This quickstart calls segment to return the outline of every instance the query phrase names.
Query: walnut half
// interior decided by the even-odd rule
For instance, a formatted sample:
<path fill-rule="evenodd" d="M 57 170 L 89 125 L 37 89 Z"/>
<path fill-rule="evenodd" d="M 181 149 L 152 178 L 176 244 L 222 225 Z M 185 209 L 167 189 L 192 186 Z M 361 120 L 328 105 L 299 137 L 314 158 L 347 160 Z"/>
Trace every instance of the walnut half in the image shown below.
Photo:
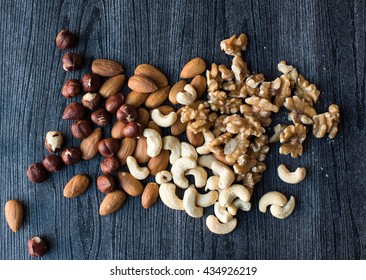
<path fill-rule="evenodd" d="M 305 141 L 306 137 L 307 130 L 306 126 L 305 126 L 301 124 L 294 124 L 296 125 L 291 125 L 286 127 L 280 135 L 280 141 L 282 144 L 279 150 L 280 154 L 291 154 L 292 159 L 293 158 L 297 158 L 299 156 L 297 155 L 302 155 L 303 149 L 302 143 Z"/>
<path fill-rule="evenodd" d="M 333 139 L 336 135 L 338 131 L 339 118 L 340 116 L 339 112 L 339 108 L 337 105 L 333 104 L 328 107 L 328 112 L 314 116 L 313 119 L 314 123 L 313 128 L 313 135 L 318 138 L 320 138 L 324 137 L 326 133 L 329 133 L 328 138 Z"/>

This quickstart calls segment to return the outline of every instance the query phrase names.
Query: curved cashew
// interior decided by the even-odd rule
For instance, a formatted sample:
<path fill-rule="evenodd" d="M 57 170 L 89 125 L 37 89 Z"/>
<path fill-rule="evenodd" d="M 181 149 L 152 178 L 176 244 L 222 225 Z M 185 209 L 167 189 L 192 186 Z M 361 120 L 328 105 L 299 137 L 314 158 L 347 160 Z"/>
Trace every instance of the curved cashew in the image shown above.
<path fill-rule="evenodd" d="M 160 185 L 164 183 L 167 183 L 171 181 L 172 180 L 172 176 L 170 172 L 166 170 L 165 170 L 158 172 L 155 176 L 155 181 Z"/>
<path fill-rule="evenodd" d="M 232 204 L 230 204 L 227 208 L 228 212 L 232 214 L 232 215 L 236 215 L 238 210 L 239 209 L 243 211 L 250 211 L 251 207 L 251 203 L 249 202 L 242 201 L 242 200 L 238 198 L 234 200 Z"/>
<path fill-rule="evenodd" d="M 128 156 L 126 160 L 126 163 L 130 172 L 133 177 L 139 180 L 143 180 L 143 179 L 147 178 L 150 173 L 148 168 L 146 167 L 140 167 L 137 162 L 135 158 L 132 156 Z"/>
<path fill-rule="evenodd" d="M 284 164 L 280 164 L 282 165 L 279 165 L 277 171 L 278 171 L 278 175 L 282 181 L 283 181 L 290 184 L 296 184 L 300 182 L 304 179 L 306 175 L 306 171 L 305 168 L 301 167 L 298 167 L 295 172 L 290 172 Z"/>
<path fill-rule="evenodd" d="M 209 192 L 205 194 L 201 194 L 197 192 L 196 197 L 196 205 L 202 207 L 208 207 L 214 204 L 217 200 L 219 195 L 217 191 L 209 191 Z"/>
<path fill-rule="evenodd" d="M 147 155 L 151 157 L 155 157 L 160 154 L 161 148 L 162 150 L 162 140 L 161 136 L 156 130 L 148 128 L 145 128 L 143 132 L 143 137 L 144 135 L 147 139 Z"/>
<path fill-rule="evenodd" d="M 203 132 L 204 140 L 204 144 L 201 146 L 196 148 L 197 153 L 201 155 L 203 155 L 211 153 L 211 151 L 207 148 L 206 144 L 210 142 L 215 139 L 215 135 L 210 131 L 205 131 L 207 132 Z"/>
<path fill-rule="evenodd" d="M 222 207 L 227 207 L 231 204 L 232 204 L 235 199 L 238 198 L 245 202 L 249 202 L 251 197 L 250 191 L 244 186 L 239 184 L 235 184 L 227 188 L 222 190 L 219 195 L 219 202 Z"/>
<path fill-rule="evenodd" d="M 193 103 L 196 99 L 197 98 L 197 94 L 196 91 L 192 85 L 188 84 L 184 86 L 184 91 L 182 92 L 178 92 L 176 99 L 179 104 L 185 105 L 189 105 Z"/>
<path fill-rule="evenodd" d="M 284 219 L 288 217 L 293 211 L 295 207 L 295 198 L 292 196 L 291 196 L 288 202 L 283 206 L 272 205 L 270 208 L 271 214 L 275 217 L 279 219 Z"/>
<path fill-rule="evenodd" d="M 238 219 L 234 218 L 229 222 L 225 224 L 221 223 L 220 222 L 214 215 L 209 215 L 206 220 L 206 224 L 209 230 L 214 233 L 217 234 L 225 234 L 229 233 L 234 230 L 237 224 L 237 220 Z"/>
<path fill-rule="evenodd" d="M 232 214 L 228 212 L 226 208 L 221 206 L 219 202 L 216 202 L 214 206 L 214 211 L 215 215 L 218 219 L 219 221 L 223 223 L 227 223 L 233 219 L 233 215 Z"/>
<path fill-rule="evenodd" d="M 159 110 L 160 109 L 154 109 L 153 111 L 152 109 L 151 116 L 152 119 L 158 126 L 163 127 L 169 127 L 176 122 L 177 118 L 177 116 L 176 112 L 170 112 L 169 114 L 165 115 L 162 114 Z"/>
<path fill-rule="evenodd" d="M 218 161 L 212 163 L 211 168 L 214 174 L 215 175 L 219 175 L 220 179 L 219 180 L 219 188 L 224 189 L 230 187 L 233 182 L 235 181 L 235 177 L 234 173 L 231 168 L 230 168 L 224 164 Z"/>
<path fill-rule="evenodd" d="M 207 155 L 205 155 L 199 156 L 199 157 L 197 161 L 198 165 L 204 167 L 211 169 L 212 169 L 211 167 L 214 162 L 218 162 L 215 157 L 211 154 Z"/>
<path fill-rule="evenodd" d="M 185 179 L 185 172 L 190 169 L 194 168 L 198 165 L 197 164 L 195 160 L 191 158 L 181 158 L 177 160 L 174 163 L 171 168 L 171 172 L 173 179 L 173 180 L 176 185 L 177 186 L 181 188 L 188 188 L 189 183 L 187 179 L 186 177 Z"/>
<path fill-rule="evenodd" d="M 196 196 L 197 192 L 195 188 L 194 187 L 190 187 L 186 190 L 185 190 L 183 198 L 183 204 L 184 208 L 188 215 L 195 218 L 199 218 L 203 216 L 203 208 L 201 207 L 197 207 L 195 202 L 196 200 Z"/>
<path fill-rule="evenodd" d="M 190 157 L 196 160 L 197 162 L 198 156 L 198 155 L 194 146 L 189 143 L 186 142 L 182 142 L 181 145 L 181 157 Z"/>
<path fill-rule="evenodd" d="M 216 175 L 212 176 L 210 176 L 207 181 L 206 183 L 205 190 L 205 191 L 210 190 L 218 190 L 219 188 L 218 183 L 219 185 L 219 179 L 220 177 Z"/>
<path fill-rule="evenodd" d="M 266 210 L 267 206 L 272 205 L 282 206 L 286 205 L 287 201 L 287 198 L 282 194 L 276 191 L 270 191 L 262 196 L 259 201 L 259 210 L 264 213 L 266 212 Z"/>
<path fill-rule="evenodd" d="M 171 152 L 169 159 L 171 164 L 173 165 L 177 159 L 178 160 L 181 156 L 181 144 L 178 138 L 174 136 L 172 136 L 168 135 L 170 136 L 165 136 L 163 139 L 163 149 L 168 150 Z"/>
<path fill-rule="evenodd" d="M 205 186 L 207 181 L 207 174 L 206 170 L 203 167 L 199 166 L 195 166 L 197 167 L 187 170 L 185 173 L 186 177 L 188 175 L 194 175 L 195 185 L 197 188 L 201 188 Z"/>
<path fill-rule="evenodd" d="M 177 197 L 176 192 L 175 194 L 176 186 L 172 183 L 162 183 L 159 189 L 159 194 L 161 199 L 166 206 L 172 209 L 179 210 L 184 210 L 183 203 L 181 199 Z"/>

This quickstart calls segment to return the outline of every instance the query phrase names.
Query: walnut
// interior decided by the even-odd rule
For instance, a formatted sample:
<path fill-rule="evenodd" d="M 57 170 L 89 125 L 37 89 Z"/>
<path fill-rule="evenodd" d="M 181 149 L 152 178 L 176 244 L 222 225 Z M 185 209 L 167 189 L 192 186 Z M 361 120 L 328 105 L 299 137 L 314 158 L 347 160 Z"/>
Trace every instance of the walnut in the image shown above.
<path fill-rule="evenodd" d="M 260 135 L 262 136 L 256 137 L 254 139 L 250 145 L 248 151 L 248 155 L 249 153 L 250 157 L 255 158 L 259 161 L 264 161 L 266 157 L 269 150 L 268 141 L 268 136 L 265 134 Z"/>
<path fill-rule="evenodd" d="M 227 125 L 223 124 L 224 119 L 228 116 L 224 114 L 224 115 L 219 116 L 215 121 L 214 126 L 213 134 L 217 137 L 221 134 L 225 132 L 226 132 L 226 126 Z"/>
<path fill-rule="evenodd" d="M 238 174 L 244 174 L 252 170 L 253 167 L 257 164 L 257 160 L 249 157 L 250 156 L 246 154 L 241 156 L 240 156 L 237 162 L 237 163 L 234 164 L 233 169 L 234 167 L 234 172 Z"/>
<path fill-rule="evenodd" d="M 275 99 L 274 100 L 274 104 L 279 107 L 282 107 L 286 99 L 287 98 L 291 96 L 291 80 L 285 75 L 283 75 L 279 78 L 278 77 L 275 81 L 278 79 L 280 80 L 276 81 L 279 82 L 278 89 L 276 90 L 274 90 Z"/>
<path fill-rule="evenodd" d="M 286 154 L 284 155 L 291 153 L 291 157 L 296 159 L 298 155 L 302 155 L 303 149 L 302 143 L 303 143 L 306 138 L 307 129 L 305 125 L 300 124 L 296 124 L 294 125 L 290 125 L 286 127 L 280 135 L 280 141 L 282 144 L 279 150 L 280 154 Z"/>
<path fill-rule="evenodd" d="M 243 133 L 236 135 L 236 137 L 229 140 L 226 144 L 223 151 L 225 155 L 225 159 L 230 163 L 234 163 L 241 157 L 245 155 L 248 147 L 249 147 L 250 143 L 248 136 Z"/>
<path fill-rule="evenodd" d="M 271 101 L 271 100 L 273 96 L 277 96 L 281 85 L 281 80 L 282 79 L 278 78 L 273 81 L 269 82 L 262 82 L 260 86 L 258 95 L 257 96 L 265 99 L 269 101 Z"/>
<path fill-rule="evenodd" d="M 245 78 L 249 76 L 250 72 L 248 69 L 247 65 L 241 57 L 242 56 L 235 56 L 232 61 L 232 65 L 231 68 L 236 80 L 236 81 L 240 82 L 244 81 Z"/>
<path fill-rule="evenodd" d="M 262 74 L 256 74 L 248 76 L 245 80 L 244 83 L 237 85 L 236 90 L 234 90 L 230 91 L 229 95 L 230 97 L 239 98 L 246 98 L 247 96 L 258 95 L 259 91 L 259 86 L 264 80 L 264 75 Z"/>
<path fill-rule="evenodd" d="M 253 110 L 253 106 L 245 104 L 244 104 L 240 106 L 240 112 L 245 116 L 251 116 L 259 120 L 264 128 L 270 125 L 272 121 L 273 120 L 269 117 L 264 118 L 260 116 Z"/>
<path fill-rule="evenodd" d="M 314 123 L 313 128 L 313 135 L 318 138 L 320 138 L 324 137 L 326 133 L 329 133 L 328 138 L 333 139 L 336 135 L 338 131 L 339 118 L 340 116 L 339 112 L 339 108 L 337 105 L 333 104 L 328 107 L 328 112 L 314 116 L 313 119 Z"/>
<path fill-rule="evenodd" d="M 223 122 L 224 125 L 226 125 L 226 131 L 231 132 L 229 133 L 236 134 L 243 133 L 249 136 L 251 135 L 258 136 L 262 135 L 265 132 L 263 127 L 261 125 L 260 121 L 251 116 L 246 116 L 242 117 L 236 114 L 235 115 L 231 115 L 225 118 Z"/>
<path fill-rule="evenodd" d="M 213 92 L 209 92 L 208 95 L 208 102 L 210 105 L 212 110 L 215 111 L 220 111 L 221 114 L 233 114 L 237 113 L 240 109 L 240 105 L 242 104 L 242 100 L 235 98 L 227 98 L 227 95 L 225 91 L 215 91 Z"/>
<path fill-rule="evenodd" d="M 298 75 L 297 69 L 295 68 L 291 65 L 287 65 L 286 61 L 280 61 L 280 62 L 278 65 L 278 71 L 282 72 L 286 78 L 287 77 L 289 79 L 291 86 L 291 88 L 293 88 L 297 81 Z"/>
<path fill-rule="evenodd" d="M 208 103 L 203 103 L 199 104 L 197 109 L 195 109 L 189 106 L 186 106 L 182 108 L 181 118 L 181 122 L 183 123 L 191 121 L 193 121 L 188 124 L 187 128 L 191 130 L 195 134 L 208 131 L 217 117 L 217 113 L 210 113 L 210 109 L 208 107 Z"/>
<path fill-rule="evenodd" d="M 315 110 L 309 103 L 297 96 L 293 96 L 293 97 L 286 98 L 284 105 L 289 111 L 291 111 L 288 116 L 289 121 L 290 119 L 294 124 L 297 123 L 307 124 L 308 125 L 313 123 L 312 119 L 317 113 Z"/>
<path fill-rule="evenodd" d="M 213 140 L 206 144 L 207 149 L 213 153 L 216 154 L 223 154 L 223 149 L 222 145 L 223 145 L 229 142 L 230 139 L 233 138 L 234 135 L 228 132 L 224 132 L 226 133 L 222 134 Z"/>
<path fill-rule="evenodd" d="M 241 51 L 245 51 L 246 50 L 247 42 L 248 41 L 247 38 L 246 34 L 241 33 L 237 38 L 234 34 L 232 37 L 231 37 L 222 41 L 220 44 L 221 50 L 225 51 L 226 54 L 230 55 L 239 56 L 241 55 Z"/>
<path fill-rule="evenodd" d="M 270 143 L 272 143 L 276 142 L 280 140 L 280 135 L 287 126 L 285 125 L 284 125 L 279 124 L 274 127 L 274 132 L 275 132 L 269 140 Z"/>
<path fill-rule="evenodd" d="M 222 80 L 218 66 L 214 63 L 213 63 L 211 67 L 211 70 L 206 70 L 206 78 L 207 82 L 208 92 L 211 92 L 216 91 L 220 89 L 222 85 Z"/>
<path fill-rule="evenodd" d="M 218 67 L 219 73 L 220 71 L 221 79 L 224 81 L 232 81 L 234 78 L 234 73 L 230 70 L 224 65 L 219 65 Z"/>
<path fill-rule="evenodd" d="M 306 101 L 312 106 L 316 103 L 317 103 L 320 93 L 320 92 L 316 87 L 314 84 L 310 84 L 302 75 L 299 75 L 297 81 L 295 90 L 295 94 L 299 97 Z"/>
<path fill-rule="evenodd" d="M 257 96 L 253 96 L 245 99 L 245 102 L 250 105 L 252 105 L 252 110 L 253 112 L 261 117 L 266 118 L 270 116 L 271 114 L 271 112 L 278 112 L 279 108 L 275 105 L 274 105 L 269 101 L 263 98 L 261 98 Z"/>

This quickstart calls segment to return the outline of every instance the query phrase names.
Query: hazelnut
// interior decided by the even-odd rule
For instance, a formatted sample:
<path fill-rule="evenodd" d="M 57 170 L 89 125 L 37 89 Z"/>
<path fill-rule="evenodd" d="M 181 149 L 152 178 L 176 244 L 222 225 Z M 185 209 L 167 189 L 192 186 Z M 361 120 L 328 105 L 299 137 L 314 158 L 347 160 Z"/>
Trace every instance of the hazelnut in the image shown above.
<path fill-rule="evenodd" d="M 97 179 L 97 186 L 100 191 L 105 194 L 109 193 L 115 190 L 115 182 L 114 178 L 111 175 L 106 174 L 99 176 Z"/>
<path fill-rule="evenodd" d="M 125 99 L 123 94 L 122 93 L 118 93 L 116 94 L 111 96 L 106 100 L 105 104 L 105 108 L 108 112 L 112 113 L 116 113 L 119 107 L 124 103 L 124 99 Z"/>
<path fill-rule="evenodd" d="M 63 69 L 66 71 L 72 71 L 76 70 L 81 69 L 81 68 L 83 64 L 83 59 L 79 54 L 73 53 L 67 53 L 62 57 Z"/>
<path fill-rule="evenodd" d="M 102 99 L 101 95 L 97 93 L 92 93 L 90 92 L 83 95 L 82 99 L 82 103 L 84 107 L 90 110 L 92 110 L 96 109 L 99 105 L 101 103 Z"/>
<path fill-rule="evenodd" d="M 70 98 L 75 96 L 78 95 L 81 90 L 81 85 L 79 81 L 75 79 L 69 79 L 71 80 L 67 80 L 65 84 L 63 86 L 61 93 L 65 98 Z"/>
<path fill-rule="evenodd" d="M 91 114 L 91 120 L 96 124 L 100 126 L 105 126 L 111 121 L 111 117 L 109 113 L 103 108 L 99 108 Z"/>
<path fill-rule="evenodd" d="M 101 155 L 106 156 L 112 156 L 119 150 L 120 146 L 120 145 L 119 141 L 113 138 L 108 138 L 101 140 L 98 145 L 98 149 Z"/>
<path fill-rule="evenodd" d="M 58 131 L 50 131 L 46 134 L 45 141 L 45 148 L 51 153 L 55 153 L 59 151 L 62 147 L 63 143 L 63 140 L 62 133 Z"/>
<path fill-rule="evenodd" d="M 63 161 L 66 165 L 72 165 L 80 161 L 82 157 L 82 154 L 80 149 L 78 148 L 66 148 L 62 151 L 61 156 L 61 157 Z"/>
<path fill-rule="evenodd" d="M 60 157 L 56 155 L 49 155 L 45 157 L 42 163 L 45 168 L 48 172 L 56 172 L 60 171 L 64 164 L 64 163 Z"/>
<path fill-rule="evenodd" d="M 28 166 L 27 171 L 27 176 L 30 181 L 36 183 L 40 183 L 46 180 L 48 175 L 48 173 L 44 166 L 40 163 L 35 163 Z"/>
<path fill-rule="evenodd" d="M 85 114 L 85 109 L 83 105 L 77 102 L 73 102 L 66 107 L 63 113 L 63 114 L 62 118 L 68 120 L 78 120 L 83 118 Z"/>
<path fill-rule="evenodd" d="M 63 29 L 57 34 L 56 39 L 56 44 L 59 49 L 68 49 L 74 47 L 76 43 L 76 35 L 66 29 Z"/>
<path fill-rule="evenodd" d="M 118 109 L 116 115 L 117 119 L 125 123 L 128 123 L 136 120 L 138 116 L 136 109 L 132 106 L 127 104 L 124 104 Z"/>
<path fill-rule="evenodd" d="M 131 122 L 122 128 L 122 135 L 123 137 L 132 138 L 140 138 L 143 132 L 143 126 L 139 123 L 135 122 Z"/>
<path fill-rule="evenodd" d="M 119 167 L 119 162 L 117 158 L 113 156 L 109 157 L 107 157 L 102 160 L 101 165 L 101 169 L 103 173 L 107 173 L 108 174 L 112 173 L 118 169 Z"/>
<path fill-rule="evenodd" d="M 71 127 L 71 131 L 73 136 L 78 139 L 83 139 L 88 137 L 92 132 L 92 125 L 89 120 L 81 119 L 83 120 L 79 120 L 73 123 Z"/>
<path fill-rule="evenodd" d="M 40 257 L 44 255 L 47 251 L 47 249 L 46 244 L 44 240 L 37 236 L 32 236 L 28 241 L 28 246 L 29 254 L 33 257 Z"/>
<path fill-rule="evenodd" d="M 92 73 L 86 73 L 81 79 L 81 84 L 84 92 L 98 92 L 101 85 L 101 81 L 100 77 L 96 74 Z"/>

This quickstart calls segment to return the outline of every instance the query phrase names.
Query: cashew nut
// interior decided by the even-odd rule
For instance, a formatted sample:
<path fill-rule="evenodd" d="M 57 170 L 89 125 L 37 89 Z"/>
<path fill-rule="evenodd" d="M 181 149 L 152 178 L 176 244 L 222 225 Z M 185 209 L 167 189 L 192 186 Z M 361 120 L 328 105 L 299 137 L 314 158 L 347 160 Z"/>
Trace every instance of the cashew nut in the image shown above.
<path fill-rule="evenodd" d="M 144 135 L 147 139 L 147 155 L 151 157 L 155 157 L 160 154 L 161 148 L 162 150 L 162 140 L 161 136 L 156 130 L 148 128 L 145 128 L 143 132 L 143 137 Z"/>
<path fill-rule="evenodd" d="M 207 181 L 207 174 L 206 170 L 203 167 L 199 166 L 195 166 L 197 167 L 187 170 L 185 173 L 186 177 L 188 175 L 194 175 L 195 185 L 197 188 L 201 188 L 205 186 Z"/>
<path fill-rule="evenodd" d="M 169 127 L 176 122 L 177 118 L 177 116 L 176 112 L 170 112 L 169 114 L 165 115 L 162 114 L 159 109 L 154 109 L 153 111 L 152 109 L 151 116 L 152 119 L 158 126 L 163 127 Z"/>
<path fill-rule="evenodd" d="M 198 165 L 197 164 L 195 160 L 191 158 L 181 158 L 177 160 L 174 163 L 171 168 L 171 172 L 173 179 L 173 180 L 176 185 L 177 186 L 181 188 L 188 188 L 189 183 L 187 179 L 186 177 L 185 179 L 185 172 L 190 169 L 194 168 Z"/>
<path fill-rule="evenodd" d="M 263 212 L 264 213 L 266 212 L 267 206 L 272 205 L 282 206 L 286 205 L 287 201 L 287 199 L 283 194 L 276 191 L 270 191 L 262 196 L 259 201 L 259 211 Z"/>
<path fill-rule="evenodd" d="M 160 197 L 164 204 L 168 207 L 172 209 L 179 210 L 184 210 L 183 203 L 181 199 L 177 197 L 176 192 L 175 194 L 176 186 L 172 183 L 164 183 L 160 185 L 159 192 Z"/>
<path fill-rule="evenodd" d="M 181 157 L 190 157 L 197 161 L 198 157 L 198 155 L 194 146 L 189 143 L 185 142 L 182 142 L 181 145 Z"/>
<path fill-rule="evenodd" d="M 249 202 L 242 201 L 242 200 L 238 198 L 234 200 L 232 204 L 230 204 L 227 208 L 228 212 L 232 214 L 232 215 L 236 215 L 238 210 L 239 209 L 243 211 L 250 211 L 251 207 L 251 203 Z"/>
<path fill-rule="evenodd" d="M 197 162 L 199 166 L 205 167 L 211 169 L 212 169 L 211 167 L 214 162 L 218 162 L 215 157 L 211 154 L 207 155 L 205 155 L 199 156 L 199 157 Z"/>
<path fill-rule="evenodd" d="M 218 197 L 219 196 L 217 191 L 209 191 L 209 192 L 205 194 L 201 194 L 197 192 L 196 197 L 196 205 L 202 207 L 208 207 L 212 205 L 217 201 Z"/>
<path fill-rule="evenodd" d="M 185 105 L 189 105 L 193 103 L 196 99 L 197 98 L 197 94 L 196 91 L 192 85 L 188 84 L 184 86 L 184 91 L 182 92 L 178 92 L 176 99 L 179 104 Z"/>
<path fill-rule="evenodd" d="M 163 139 L 163 149 L 168 150 L 171 152 L 169 159 L 171 164 L 173 165 L 177 159 L 178 160 L 181 156 L 181 144 L 178 138 L 174 136 L 172 136 L 168 135 L 170 136 L 165 136 Z"/>
<path fill-rule="evenodd" d="M 210 190 L 215 190 L 219 189 L 218 183 L 219 185 L 219 179 L 220 177 L 216 175 L 213 176 L 210 176 L 208 179 L 206 183 L 205 190 L 205 191 Z"/>
<path fill-rule="evenodd" d="M 201 207 L 197 207 L 196 204 L 196 196 L 197 192 L 195 188 L 194 187 L 190 187 L 186 190 L 185 190 L 183 198 L 183 204 L 184 208 L 188 215 L 195 218 L 199 218 L 203 216 L 203 208 Z"/>
<path fill-rule="evenodd" d="M 284 206 L 272 205 L 270 208 L 271 214 L 275 217 L 279 219 L 284 219 L 288 217 L 293 211 L 295 207 L 295 199 L 292 195 L 289 200 Z"/>
<path fill-rule="evenodd" d="M 137 162 L 135 158 L 132 156 L 128 156 L 126 160 L 126 163 L 130 172 L 133 177 L 139 180 L 143 180 L 143 179 L 147 178 L 150 173 L 149 169 L 146 167 L 140 167 Z"/>
<path fill-rule="evenodd" d="M 172 176 L 170 172 L 166 170 L 165 170 L 158 172 L 155 176 L 155 181 L 160 185 L 164 183 L 167 183 L 171 181 L 172 180 Z"/>
<path fill-rule="evenodd" d="M 225 234 L 229 233 L 234 230 L 237 224 L 237 220 L 238 219 L 234 218 L 229 222 L 225 224 L 220 222 L 214 215 L 209 215 L 206 220 L 206 224 L 209 230 L 214 233 L 217 234 Z"/>
<path fill-rule="evenodd" d="M 306 175 L 306 171 L 305 168 L 301 167 L 298 167 L 295 172 L 290 172 L 284 164 L 280 164 L 282 165 L 279 165 L 277 171 L 278 171 L 278 175 L 282 181 L 283 181 L 290 184 L 296 184 L 300 182 L 304 179 Z"/>
<path fill-rule="evenodd" d="M 232 214 L 228 212 L 226 208 L 221 206 L 219 202 L 216 202 L 214 206 L 214 211 L 215 215 L 218 219 L 219 221 L 223 223 L 227 223 L 233 219 L 233 215 Z"/>
<path fill-rule="evenodd" d="M 249 202 L 251 197 L 250 191 L 244 186 L 239 184 L 235 184 L 227 188 L 222 190 L 219 195 L 219 202 L 222 207 L 227 207 L 231 204 L 232 204 L 235 199 L 238 198 L 245 202 Z"/>
<path fill-rule="evenodd" d="M 228 188 L 235 180 L 235 176 L 234 173 L 231 168 L 230 168 L 226 165 L 218 161 L 216 161 L 212 163 L 211 168 L 214 174 L 215 175 L 219 175 L 220 179 L 219 180 L 219 188 L 224 189 L 224 188 Z"/>
<path fill-rule="evenodd" d="M 212 152 L 208 149 L 206 144 L 210 142 L 215 139 L 215 135 L 210 131 L 205 131 L 207 132 L 203 132 L 204 140 L 204 145 L 201 146 L 196 148 L 197 153 L 201 155 L 203 155 L 211 153 Z"/>

